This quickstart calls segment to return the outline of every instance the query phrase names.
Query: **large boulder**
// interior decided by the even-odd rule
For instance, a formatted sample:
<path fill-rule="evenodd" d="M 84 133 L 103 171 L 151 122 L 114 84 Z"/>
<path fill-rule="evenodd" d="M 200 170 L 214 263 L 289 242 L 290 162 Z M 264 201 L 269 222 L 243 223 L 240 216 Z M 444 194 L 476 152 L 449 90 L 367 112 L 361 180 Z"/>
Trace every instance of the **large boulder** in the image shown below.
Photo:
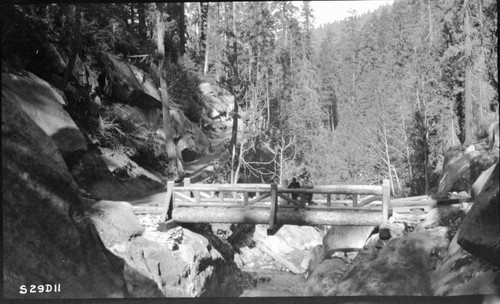
<path fill-rule="evenodd" d="M 235 261 L 240 267 L 265 269 L 284 270 L 289 270 L 298 273 L 305 272 L 314 258 L 309 251 L 321 244 L 322 239 L 321 235 L 317 229 L 313 227 L 307 226 L 283 225 L 274 235 L 267 235 L 267 225 L 248 225 L 253 227 L 243 233 L 235 232 L 229 239 L 233 246 L 237 248 L 238 252 L 235 257 Z"/>
<path fill-rule="evenodd" d="M 89 213 L 92 220 L 104 244 L 109 247 L 122 242 L 127 241 L 132 238 L 140 235 L 145 231 L 145 227 L 141 225 L 133 211 L 131 203 L 120 201 L 112 201 L 102 200 L 93 204 L 92 209 Z"/>
<path fill-rule="evenodd" d="M 322 245 L 316 245 L 312 250 L 308 250 L 307 253 L 306 257 L 302 260 L 301 267 L 301 268 L 305 270 L 307 276 L 314 272 L 317 267 L 325 260 L 325 253 Z"/>
<path fill-rule="evenodd" d="M 143 280 L 142 276 L 152 279 L 165 297 L 183 297 L 216 296 L 220 291 L 225 289 L 229 282 L 229 274 L 234 271 L 234 264 L 223 257 L 211 241 L 201 235 L 181 227 L 177 227 L 164 232 L 148 231 L 142 236 L 133 238 L 129 241 L 123 241 L 108 247 L 115 255 L 122 257 L 135 275 L 130 275 L 127 279 L 127 286 L 137 286 L 137 280 Z"/>
<path fill-rule="evenodd" d="M 153 173 L 143 168 L 133 161 L 127 156 L 127 152 L 122 149 L 118 150 L 113 150 L 106 148 L 97 148 L 85 154 L 78 166 L 80 172 L 75 174 L 80 186 L 98 198 L 106 200 L 119 201 L 128 201 L 140 198 L 145 196 L 152 191 L 154 191 L 164 186 L 164 181 L 159 177 Z"/>
<path fill-rule="evenodd" d="M 475 202 L 462 223 L 458 237 L 458 243 L 465 249 L 471 253 L 488 261 L 493 264 L 500 266 L 500 240 L 499 207 L 499 164 L 497 163 L 492 170 L 487 170 L 486 175 L 479 178 L 477 183 L 473 187 L 475 190 Z"/>
<path fill-rule="evenodd" d="M 109 54 L 103 54 L 100 59 L 104 67 L 106 77 L 106 84 L 104 91 L 113 98 L 120 100 L 124 102 L 127 101 L 134 90 L 141 90 L 141 85 L 131 69 L 129 64 L 123 61 L 116 56 Z"/>
<path fill-rule="evenodd" d="M 432 289 L 430 283 L 430 274 L 437 260 L 434 256 L 448 247 L 447 232 L 446 227 L 438 227 L 419 233 L 412 233 L 404 237 L 391 239 L 380 251 L 376 245 L 359 253 L 345 274 L 335 285 L 327 295 L 346 296 L 399 295 L 432 295 Z"/>
<path fill-rule="evenodd" d="M 129 65 L 129 66 L 133 73 L 136 78 L 141 85 L 141 88 L 143 91 L 145 93 L 159 101 L 161 100 L 160 92 L 154 82 L 149 75 L 139 68 L 132 64 Z"/>
<path fill-rule="evenodd" d="M 12 102 L 18 104 L 39 127 L 49 136 L 53 139 L 65 159 L 71 163 L 88 148 L 85 139 L 72 119 L 63 107 L 66 103 L 62 95 L 47 82 L 30 73 L 23 75 L 18 75 L 2 73 L 2 100 Z"/>
<path fill-rule="evenodd" d="M 104 54 L 101 58 L 104 68 L 103 78 L 106 80 L 103 90 L 111 97 L 139 108 L 144 111 L 154 108 L 161 108 L 161 96 L 159 91 L 151 78 L 143 71 L 137 67 L 111 54 Z"/>
<path fill-rule="evenodd" d="M 124 297 L 123 262 L 108 252 L 104 247 L 93 224 L 85 214 L 89 207 L 78 195 L 78 188 L 67 168 L 56 144 L 26 113 L 12 98 L 3 98 L 2 103 L 2 179 L 3 253 L 3 285 L 4 298 L 85 298 Z M 20 294 L 21 288 L 24 284 L 61 284 L 60 292 L 34 293 Z"/>
<path fill-rule="evenodd" d="M 320 244 L 321 244 L 321 235 L 314 227 L 306 226 L 284 225 L 273 235 L 267 235 L 267 225 L 256 225 L 254 234 L 253 235 L 253 240 L 261 242 L 268 248 L 280 256 L 283 256 L 291 253 L 297 250 L 309 250 Z"/>
<path fill-rule="evenodd" d="M 308 278 L 303 294 L 305 296 L 325 296 L 329 294 L 334 287 L 336 282 L 341 278 L 345 271 L 346 266 L 346 262 L 342 259 L 338 258 L 324 260 L 321 264 L 320 263 Z"/>
<path fill-rule="evenodd" d="M 226 91 L 217 86 L 206 83 L 201 83 L 199 86 L 200 91 L 202 94 L 203 99 L 208 108 L 215 110 L 218 114 L 211 114 L 212 118 L 222 113 L 229 113 L 233 106 L 234 101 L 234 97 L 232 96 Z"/>
<path fill-rule="evenodd" d="M 433 291 L 433 295 L 437 296 L 460 295 L 497 294 L 500 292 L 500 286 L 497 281 L 500 279 L 500 271 L 496 270 L 491 270 L 491 265 L 484 261 L 474 256 L 460 247 L 457 242 L 458 235 L 456 233 L 443 257 L 441 262 L 431 274 L 431 284 Z"/>
<path fill-rule="evenodd" d="M 327 233 L 323 238 L 323 245 L 325 252 L 325 257 L 327 258 L 331 257 L 333 253 L 337 251 L 341 251 L 345 252 L 361 250 L 374 229 L 374 226 L 333 226 Z"/>
<path fill-rule="evenodd" d="M 463 191 L 469 191 L 472 185 L 482 172 L 494 164 L 495 160 L 492 156 L 482 151 L 473 150 L 471 151 L 451 150 L 446 155 L 444 160 L 442 174 L 440 178 L 438 192 L 439 198 L 447 197 L 448 193 L 454 191 L 458 192 Z"/>
<path fill-rule="evenodd" d="M 122 149 L 114 150 L 106 148 L 98 148 L 100 151 L 105 164 L 107 165 L 108 170 L 125 179 L 136 178 L 141 178 L 144 180 L 150 180 L 153 185 L 155 185 L 151 187 L 157 186 L 158 187 L 163 184 L 163 180 L 154 174 L 143 168 L 129 158 L 126 150 Z"/>

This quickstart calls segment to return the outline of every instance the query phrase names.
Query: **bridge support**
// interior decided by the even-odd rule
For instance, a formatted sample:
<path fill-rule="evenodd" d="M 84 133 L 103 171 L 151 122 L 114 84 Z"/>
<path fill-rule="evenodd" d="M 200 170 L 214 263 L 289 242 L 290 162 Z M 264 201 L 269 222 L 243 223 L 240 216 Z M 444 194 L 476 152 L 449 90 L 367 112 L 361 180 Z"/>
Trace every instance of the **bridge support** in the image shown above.
<path fill-rule="evenodd" d="M 269 226 L 267 231 L 267 235 L 272 235 L 276 233 L 278 229 L 276 229 L 277 214 L 278 208 L 277 184 L 271 184 L 271 202 L 270 209 L 269 222 Z"/>
<path fill-rule="evenodd" d="M 382 215 L 380 210 L 366 209 L 359 208 L 355 211 L 353 208 L 347 209 L 337 208 L 325 209 L 289 208 L 281 208 L 276 213 L 275 226 L 278 223 L 284 223 L 292 225 L 334 225 L 357 226 L 378 226 L 382 221 Z M 206 222 L 215 223 L 237 223 L 260 224 L 270 224 L 270 214 L 269 207 L 255 207 L 251 208 L 239 207 L 228 208 L 222 207 L 175 207 L 172 212 L 173 217 L 177 222 L 194 223 Z"/>
<path fill-rule="evenodd" d="M 167 193 L 165 198 L 164 205 L 160 220 L 161 223 L 166 221 L 168 219 L 172 219 L 172 215 L 173 197 L 173 192 L 175 184 L 175 182 L 173 181 L 168 181 L 167 184 Z"/>
<path fill-rule="evenodd" d="M 389 239 L 390 237 L 390 233 L 388 225 L 388 212 L 390 200 L 390 181 L 388 180 L 383 180 L 382 191 L 382 221 L 379 227 L 379 235 L 380 239 L 385 240 Z"/>

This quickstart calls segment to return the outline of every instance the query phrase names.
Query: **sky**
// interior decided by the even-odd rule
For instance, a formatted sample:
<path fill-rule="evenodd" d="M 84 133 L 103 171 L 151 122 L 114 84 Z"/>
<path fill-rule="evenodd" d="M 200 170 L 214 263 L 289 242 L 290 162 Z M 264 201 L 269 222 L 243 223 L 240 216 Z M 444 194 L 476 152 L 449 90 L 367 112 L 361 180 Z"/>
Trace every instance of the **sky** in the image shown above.
<path fill-rule="evenodd" d="M 315 21 L 314 23 L 315 27 L 325 24 L 329 22 L 339 21 L 349 17 L 349 9 L 355 9 L 358 15 L 365 13 L 369 11 L 373 12 L 377 7 L 387 4 L 392 4 L 395 0 L 366 0 L 364 1 L 312 1 L 310 2 L 313 9 L 313 13 L 315 17 Z"/>

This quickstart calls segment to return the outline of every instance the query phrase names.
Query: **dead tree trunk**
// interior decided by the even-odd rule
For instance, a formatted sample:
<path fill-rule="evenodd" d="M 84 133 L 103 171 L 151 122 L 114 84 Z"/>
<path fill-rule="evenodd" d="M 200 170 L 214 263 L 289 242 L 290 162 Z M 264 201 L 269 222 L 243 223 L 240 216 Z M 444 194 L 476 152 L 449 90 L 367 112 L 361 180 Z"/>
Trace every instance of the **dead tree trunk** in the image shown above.
<path fill-rule="evenodd" d="M 237 50 L 236 25 L 236 17 L 235 4 L 233 1 L 232 6 L 232 20 L 233 42 L 233 56 L 232 60 L 233 74 L 230 83 L 231 92 L 234 97 L 234 109 L 232 114 L 233 118 L 232 134 L 230 144 L 230 151 L 232 151 L 231 172 L 232 180 L 235 184 L 234 178 L 235 176 L 234 167 L 234 160 L 235 156 L 237 139 L 238 123 L 238 106 L 239 90 L 235 90 L 236 84 L 238 80 L 238 70 L 237 59 L 238 55 Z"/>
<path fill-rule="evenodd" d="M 472 89 L 471 85 L 472 77 L 472 60 L 471 56 L 472 50 L 470 34 L 470 29 L 469 12 L 467 8 L 467 1 L 465 1 L 465 21 L 464 19 L 465 27 L 465 86 L 464 95 L 465 123 L 465 137 L 464 144 L 467 146 L 471 145 L 473 140 L 472 135 L 472 98 L 471 93 Z"/>
<path fill-rule="evenodd" d="M 165 54 L 164 39 L 165 29 L 161 14 L 161 8 L 158 9 L 160 10 L 157 14 L 157 43 L 160 62 L 159 65 L 160 91 L 163 119 L 163 127 L 165 138 L 165 150 L 167 155 L 169 167 L 169 173 L 172 173 L 177 179 L 182 172 L 182 166 L 178 158 L 175 144 L 173 140 L 172 129 L 169 107 L 168 87 L 164 72 L 165 70 Z M 180 163 L 181 167 L 178 167 Z"/>
<path fill-rule="evenodd" d="M 74 15 L 73 34 L 71 44 L 71 52 L 70 59 L 66 67 L 65 72 L 61 81 L 59 89 L 64 90 L 68 82 L 75 64 L 78 49 L 80 29 L 81 15 L 81 10 L 79 5 L 73 6 Z"/>
<path fill-rule="evenodd" d="M 204 75 L 206 75 L 208 71 L 208 67 L 209 51 L 209 41 L 208 36 L 210 24 L 209 4 L 210 3 L 207 3 L 207 7 L 206 26 L 206 31 L 205 38 L 206 36 L 205 43 L 205 47 L 204 66 Z"/>

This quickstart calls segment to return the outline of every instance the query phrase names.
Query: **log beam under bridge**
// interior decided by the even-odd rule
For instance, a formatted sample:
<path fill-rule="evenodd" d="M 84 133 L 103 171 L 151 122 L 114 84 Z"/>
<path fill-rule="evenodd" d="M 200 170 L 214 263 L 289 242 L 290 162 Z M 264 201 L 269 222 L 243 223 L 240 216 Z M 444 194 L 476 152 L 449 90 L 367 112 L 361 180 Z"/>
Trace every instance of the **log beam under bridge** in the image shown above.
<path fill-rule="evenodd" d="M 345 225 L 362 226 L 366 225 L 373 226 L 378 226 L 383 220 L 381 210 L 365 209 L 360 209 L 354 210 L 353 208 L 343 209 L 339 208 L 323 209 L 319 210 L 315 209 L 299 208 L 278 208 L 276 215 L 276 222 L 280 224 L 301 225 Z M 261 224 L 269 224 L 270 220 L 270 212 L 269 208 L 246 208 L 202 207 L 177 207 L 172 212 L 172 218 L 179 222 L 194 223 L 207 222 L 207 218 L 212 223 L 238 223 Z"/>

